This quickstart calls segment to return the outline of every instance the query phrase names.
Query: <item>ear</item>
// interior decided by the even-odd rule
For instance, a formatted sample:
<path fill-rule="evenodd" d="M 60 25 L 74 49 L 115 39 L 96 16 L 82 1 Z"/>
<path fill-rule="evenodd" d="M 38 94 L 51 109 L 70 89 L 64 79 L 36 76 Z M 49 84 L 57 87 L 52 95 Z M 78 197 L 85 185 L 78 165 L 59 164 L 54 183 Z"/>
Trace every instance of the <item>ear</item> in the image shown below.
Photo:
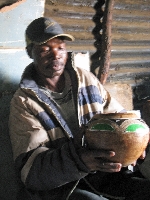
<path fill-rule="evenodd" d="M 32 43 L 30 44 L 26 47 L 26 49 L 27 53 L 30 58 L 32 59 L 32 53 L 33 45 L 35 44 Z"/>

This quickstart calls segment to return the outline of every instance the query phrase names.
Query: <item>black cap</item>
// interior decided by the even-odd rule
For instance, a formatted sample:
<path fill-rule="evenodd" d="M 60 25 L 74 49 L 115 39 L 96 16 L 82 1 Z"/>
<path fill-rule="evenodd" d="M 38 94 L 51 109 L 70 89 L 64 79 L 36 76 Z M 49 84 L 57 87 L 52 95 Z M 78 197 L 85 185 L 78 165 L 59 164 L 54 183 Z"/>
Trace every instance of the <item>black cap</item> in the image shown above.
<path fill-rule="evenodd" d="M 64 33 L 61 26 L 55 21 L 54 20 L 50 18 L 41 17 L 32 21 L 28 26 L 26 30 L 26 42 L 27 46 L 32 43 L 36 44 L 40 44 L 38 45 L 45 43 L 50 40 L 56 37 L 64 37 L 64 39 L 70 41 L 74 41 L 74 37 L 72 35 Z"/>

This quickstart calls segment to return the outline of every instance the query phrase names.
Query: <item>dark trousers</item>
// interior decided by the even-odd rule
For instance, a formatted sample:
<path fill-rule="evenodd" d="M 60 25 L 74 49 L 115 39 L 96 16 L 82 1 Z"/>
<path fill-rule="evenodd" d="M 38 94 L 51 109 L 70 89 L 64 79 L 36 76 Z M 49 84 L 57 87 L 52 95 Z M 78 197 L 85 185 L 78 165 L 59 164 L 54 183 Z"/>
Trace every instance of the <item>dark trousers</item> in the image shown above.
<path fill-rule="evenodd" d="M 132 172 L 126 169 L 122 169 L 122 171 L 117 173 L 106 173 L 98 172 L 94 174 L 88 175 L 84 180 L 80 182 L 79 186 L 81 189 L 85 189 L 95 193 L 100 194 L 109 199 L 113 199 L 138 200 L 150 200 L 150 181 L 144 178 L 140 172 L 138 172 L 140 171 Z"/>
<path fill-rule="evenodd" d="M 80 181 L 76 188 L 68 200 L 102 200 L 105 198 L 111 200 L 150 200 L 150 181 L 144 178 L 140 172 L 139 171 L 133 172 L 130 171 L 126 169 L 122 169 L 121 172 L 115 173 L 106 173 L 98 172 L 89 175 Z M 60 191 L 54 195 L 52 195 L 52 191 L 43 192 L 33 192 L 25 190 L 20 191 L 17 200 L 58 200 L 63 199 L 61 200 L 66 200 L 67 194 L 69 193 L 70 189 L 68 191 L 64 190 L 61 193 Z M 62 196 L 66 193 L 65 197 Z"/>

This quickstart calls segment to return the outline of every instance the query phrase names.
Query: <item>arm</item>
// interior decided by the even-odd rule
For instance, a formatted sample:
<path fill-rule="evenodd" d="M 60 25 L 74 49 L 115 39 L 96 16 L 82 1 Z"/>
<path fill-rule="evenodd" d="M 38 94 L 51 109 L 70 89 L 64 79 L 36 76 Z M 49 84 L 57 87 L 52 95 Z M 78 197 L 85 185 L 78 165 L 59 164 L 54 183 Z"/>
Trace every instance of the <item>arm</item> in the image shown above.
<path fill-rule="evenodd" d="M 35 102 L 29 101 L 29 98 L 27 99 L 23 97 L 15 97 L 12 101 L 11 105 L 10 118 L 9 129 L 10 127 L 10 134 L 13 150 L 15 162 L 18 170 L 20 174 L 22 180 L 26 186 L 31 189 L 39 190 L 52 189 L 58 187 L 67 183 L 73 181 L 77 180 L 85 176 L 89 172 L 87 168 L 79 158 L 76 152 L 73 144 L 71 140 L 67 142 L 61 147 L 55 150 L 46 144 L 50 144 L 50 138 L 48 132 L 45 130 L 36 117 L 36 107 L 39 106 Z"/>
<path fill-rule="evenodd" d="M 111 152 L 94 151 L 90 151 L 86 149 L 78 148 L 75 141 L 69 140 L 60 147 L 55 149 L 51 145 L 51 140 L 50 136 L 53 135 L 53 130 L 47 132 L 41 124 L 36 116 L 39 110 L 42 111 L 42 108 L 33 100 L 27 97 L 22 93 L 20 98 L 18 94 L 13 98 L 11 105 L 10 118 L 10 133 L 14 156 L 15 161 L 17 168 L 22 180 L 26 186 L 28 188 L 36 190 L 49 190 L 60 186 L 73 181 L 80 179 L 85 176 L 91 171 L 99 170 L 108 172 L 119 171 L 120 169 L 120 165 L 112 163 L 107 162 L 103 166 L 103 160 L 96 158 L 106 157 L 107 159 L 111 156 L 113 156 Z M 57 129 L 57 134 L 63 135 L 60 128 Z"/>

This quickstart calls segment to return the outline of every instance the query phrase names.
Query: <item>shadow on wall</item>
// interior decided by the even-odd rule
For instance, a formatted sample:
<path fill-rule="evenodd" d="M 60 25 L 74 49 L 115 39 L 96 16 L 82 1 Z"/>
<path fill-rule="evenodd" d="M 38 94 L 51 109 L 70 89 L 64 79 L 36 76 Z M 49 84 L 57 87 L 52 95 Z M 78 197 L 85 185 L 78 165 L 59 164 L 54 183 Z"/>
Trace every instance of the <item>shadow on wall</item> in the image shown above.
<path fill-rule="evenodd" d="M 11 99 L 18 86 L 22 73 L 24 69 L 30 62 L 30 60 L 26 54 L 25 49 L 24 32 L 27 25 L 34 19 L 38 17 L 43 16 L 44 6 L 45 1 L 43 0 L 1 0 L 0 7 L 1 14 L 0 21 L 2 25 L 0 36 L 0 55 L 1 53 L 0 60 L 0 159 L 0 200 L 17 200 L 16 195 L 19 188 L 17 179 L 15 173 L 12 151 L 11 144 L 9 136 L 8 124 L 10 104 Z"/>
<path fill-rule="evenodd" d="M 101 44 L 102 40 L 101 42 L 102 37 L 101 33 L 102 29 L 102 23 L 103 11 L 102 7 L 104 6 L 105 2 L 105 0 L 100 0 L 102 1 L 98 1 L 95 5 L 94 8 L 96 12 L 94 16 L 93 15 L 93 20 L 95 24 L 95 28 L 93 29 L 92 33 L 94 36 L 95 41 L 94 46 L 96 47 L 96 51 L 91 57 L 91 70 L 95 75 L 95 69 L 98 67 L 100 67 L 100 63 L 101 51 Z"/>
<path fill-rule="evenodd" d="M 133 99 L 134 101 L 135 109 L 142 110 L 143 105 L 148 101 L 146 100 L 150 100 L 150 78 L 147 80 L 143 81 L 142 85 L 139 85 L 134 88 L 134 99 Z"/>
<path fill-rule="evenodd" d="M 0 185 L 0 199 L 6 200 L 11 199 L 15 199 L 16 192 L 17 188 L 17 183 L 15 173 L 13 160 L 12 155 L 11 145 L 9 137 L 8 124 L 9 107 L 10 99 L 13 97 L 10 95 L 6 95 L 5 97 L 1 98 L 0 99 L 0 111 L 1 115 L 0 126 L 0 156 L 1 160 L 0 165 L 0 178 L 1 176 Z M 9 194 L 9 198 L 8 196 Z"/>
<path fill-rule="evenodd" d="M 2 75 L 0 72 L 0 84 L 2 88 L 0 88 L 0 160 L 0 199 L 3 200 L 16 200 L 16 195 L 19 188 L 19 185 L 16 176 L 15 171 L 13 158 L 11 144 L 9 136 L 8 122 L 9 116 L 10 102 L 13 95 L 18 86 L 17 84 L 14 84 L 10 82 L 4 83 Z M 7 90 L 4 89 L 7 88 Z"/>

